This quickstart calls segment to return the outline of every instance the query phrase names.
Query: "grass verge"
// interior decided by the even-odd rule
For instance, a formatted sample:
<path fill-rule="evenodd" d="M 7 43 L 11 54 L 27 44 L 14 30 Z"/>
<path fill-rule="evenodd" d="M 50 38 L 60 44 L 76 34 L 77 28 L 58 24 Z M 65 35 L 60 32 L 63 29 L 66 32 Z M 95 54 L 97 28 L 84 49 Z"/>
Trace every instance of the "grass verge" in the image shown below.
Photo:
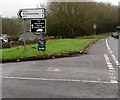
<path fill-rule="evenodd" d="M 2 56 L 0 58 L 3 62 L 6 61 L 10 61 L 8 60 L 14 59 L 15 61 L 19 59 L 24 59 L 31 58 L 33 59 L 37 57 L 39 59 L 40 57 L 44 58 L 51 55 L 58 56 L 60 56 L 64 54 L 68 55 L 69 54 L 75 52 L 80 52 L 78 51 L 82 50 L 90 44 L 100 39 L 105 38 L 110 34 L 104 34 L 104 35 L 88 36 L 79 37 L 74 39 L 63 39 L 48 41 L 46 44 L 46 51 L 42 52 L 44 51 L 38 51 L 37 48 L 37 44 L 31 45 L 27 45 L 26 50 L 27 51 L 24 51 L 24 47 L 22 46 L 13 48 L 5 49 L 0 50 L 1 53 L 2 51 Z"/>

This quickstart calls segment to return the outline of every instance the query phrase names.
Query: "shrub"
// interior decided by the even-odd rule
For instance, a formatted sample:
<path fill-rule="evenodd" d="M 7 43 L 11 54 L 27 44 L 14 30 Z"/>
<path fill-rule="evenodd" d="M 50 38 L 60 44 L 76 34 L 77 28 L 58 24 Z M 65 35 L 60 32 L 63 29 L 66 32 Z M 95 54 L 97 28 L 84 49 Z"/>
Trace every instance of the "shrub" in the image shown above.
<path fill-rule="evenodd" d="M 5 48 L 11 48 L 11 46 L 9 42 L 3 42 L 1 47 L 0 45 L 0 49 Z"/>
<path fill-rule="evenodd" d="M 1 49 L 9 48 L 17 46 L 24 45 L 24 42 L 22 40 L 18 41 L 6 42 L 1 43 L 2 46 L 0 48 Z M 28 40 L 27 39 L 26 44 L 35 44 L 39 41 L 35 40 Z"/>

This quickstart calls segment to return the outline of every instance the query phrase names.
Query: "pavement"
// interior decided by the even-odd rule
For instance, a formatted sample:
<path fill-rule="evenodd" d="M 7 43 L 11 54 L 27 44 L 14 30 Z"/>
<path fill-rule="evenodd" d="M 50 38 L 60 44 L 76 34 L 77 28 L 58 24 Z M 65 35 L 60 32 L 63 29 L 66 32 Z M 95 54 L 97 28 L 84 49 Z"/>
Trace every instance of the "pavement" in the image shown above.
<path fill-rule="evenodd" d="M 118 98 L 118 72 L 119 68 L 118 55 L 118 40 L 110 37 L 106 38 L 108 39 L 102 39 L 100 40 L 96 43 L 91 46 L 88 50 L 88 54 L 83 55 L 74 57 L 70 57 L 55 59 L 47 60 L 33 61 L 14 63 L 10 63 L 2 64 L 2 97 L 5 98 Z"/>

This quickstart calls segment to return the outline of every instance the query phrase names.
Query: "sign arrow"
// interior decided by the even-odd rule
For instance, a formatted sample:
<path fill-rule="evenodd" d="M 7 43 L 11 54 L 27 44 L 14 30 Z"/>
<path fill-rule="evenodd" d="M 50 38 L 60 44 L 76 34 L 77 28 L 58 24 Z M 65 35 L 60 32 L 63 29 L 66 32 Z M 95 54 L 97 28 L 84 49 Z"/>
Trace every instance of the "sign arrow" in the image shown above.
<path fill-rule="evenodd" d="M 22 18 L 21 14 L 22 10 L 20 9 L 17 15 L 18 15 L 19 18 Z"/>
<path fill-rule="evenodd" d="M 34 25 L 32 23 L 31 27 L 32 25 L 32 29 Z"/>

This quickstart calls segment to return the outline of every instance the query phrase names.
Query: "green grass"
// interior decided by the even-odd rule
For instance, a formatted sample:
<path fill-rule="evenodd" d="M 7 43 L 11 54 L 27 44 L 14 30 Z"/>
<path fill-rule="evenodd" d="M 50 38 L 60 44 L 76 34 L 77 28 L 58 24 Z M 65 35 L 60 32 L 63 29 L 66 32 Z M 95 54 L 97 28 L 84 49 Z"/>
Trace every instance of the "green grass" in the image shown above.
<path fill-rule="evenodd" d="M 111 33 L 107 33 L 107 34 L 94 35 L 88 36 L 82 36 L 77 38 L 80 39 L 85 39 L 89 38 L 90 39 L 94 39 L 94 38 L 98 40 L 101 39 L 108 37 Z"/>
<path fill-rule="evenodd" d="M 100 36 L 95 36 L 95 38 L 93 39 L 83 39 L 86 37 L 82 38 L 84 37 L 79 37 L 75 39 L 63 39 L 48 41 L 46 44 L 46 51 L 42 52 L 44 51 L 38 51 L 37 48 L 37 44 L 31 45 L 27 45 L 26 50 L 27 51 L 24 51 L 24 47 L 23 46 L 19 47 L 10 48 L 8 49 L 4 49 L 0 50 L 1 53 L 2 51 L 2 57 L 0 57 L 0 59 L 4 60 L 13 59 L 25 58 L 30 57 L 36 56 L 47 55 L 55 54 L 56 55 L 60 55 L 62 53 L 67 53 L 76 51 L 80 51 L 81 50 L 87 46 L 91 43 L 93 43 L 93 42 L 98 40 L 99 39 L 107 37 L 109 35 L 98 35 Z M 34 47 L 36 48 L 31 48 Z"/>

